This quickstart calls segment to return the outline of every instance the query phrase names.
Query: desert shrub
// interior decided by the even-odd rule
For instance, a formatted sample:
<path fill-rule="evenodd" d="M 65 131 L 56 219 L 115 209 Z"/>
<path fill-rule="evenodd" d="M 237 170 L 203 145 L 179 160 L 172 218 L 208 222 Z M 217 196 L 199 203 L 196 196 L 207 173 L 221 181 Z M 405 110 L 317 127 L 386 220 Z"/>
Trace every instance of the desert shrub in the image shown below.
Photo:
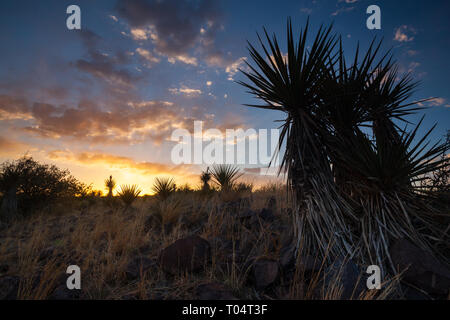
<path fill-rule="evenodd" d="M 2 204 L 2 215 L 9 216 L 16 215 L 17 213 L 28 214 L 46 207 L 53 205 L 56 201 L 82 195 L 87 187 L 72 176 L 68 170 L 62 170 L 53 165 L 43 164 L 39 163 L 29 156 L 25 156 L 17 160 L 11 162 L 7 161 L 0 165 L 0 190 L 3 195 Z"/>
<path fill-rule="evenodd" d="M 186 183 L 186 184 L 181 185 L 181 186 L 176 188 L 177 193 L 178 192 L 185 193 L 190 193 L 194 192 L 194 188 L 193 190 L 190 185 Z"/>
<path fill-rule="evenodd" d="M 239 182 L 241 183 L 237 183 L 234 187 L 235 191 L 245 193 L 251 193 L 253 189 L 253 184 L 251 183 Z"/>
<path fill-rule="evenodd" d="M 137 185 L 122 185 L 121 187 L 120 185 L 120 190 L 118 191 L 118 195 L 127 208 L 131 206 L 132 204 L 139 195 L 141 192 Z"/>

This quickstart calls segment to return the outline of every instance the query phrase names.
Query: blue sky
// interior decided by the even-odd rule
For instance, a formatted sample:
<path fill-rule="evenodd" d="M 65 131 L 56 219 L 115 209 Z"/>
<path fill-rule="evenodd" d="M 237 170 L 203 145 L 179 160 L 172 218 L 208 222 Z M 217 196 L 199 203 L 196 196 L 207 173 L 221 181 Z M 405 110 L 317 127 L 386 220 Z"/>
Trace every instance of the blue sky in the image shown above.
<path fill-rule="evenodd" d="M 422 131 L 437 123 L 432 139 L 440 139 L 450 127 L 450 96 L 448 88 L 450 37 L 450 1 L 367 1 L 363 0 L 229 1 L 184 1 L 180 0 L 92 1 L 37 1 L 5 0 L 0 3 L 0 39 L 2 43 L 0 66 L 0 160 L 15 158 L 27 152 L 39 159 L 69 168 L 75 175 L 99 188 L 105 176 L 114 173 L 122 183 L 136 182 L 150 186 L 155 175 L 173 175 L 184 181 L 191 181 L 201 168 L 170 165 L 170 134 L 175 128 L 192 126 L 193 120 L 203 120 L 211 128 L 276 128 L 273 120 L 282 119 L 283 114 L 248 108 L 242 104 L 256 102 L 234 81 L 242 78 L 237 69 L 245 67 L 247 57 L 246 40 L 256 44 L 256 34 L 264 27 L 284 40 L 287 17 L 291 17 L 296 31 L 303 27 L 309 15 L 313 32 L 322 24 L 334 23 L 334 31 L 343 37 L 345 51 L 352 57 L 357 41 L 365 49 L 374 37 L 384 38 L 383 49 L 392 49 L 401 72 L 410 72 L 421 84 L 413 99 L 436 97 L 435 101 L 424 104 L 425 111 L 409 120 L 416 123 L 422 114 L 426 115 Z M 81 9 L 81 30 L 67 30 L 66 25 L 66 7 L 76 3 Z M 366 8 L 374 3 L 381 8 L 381 30 L 367 30 L 366 25 Z"/>

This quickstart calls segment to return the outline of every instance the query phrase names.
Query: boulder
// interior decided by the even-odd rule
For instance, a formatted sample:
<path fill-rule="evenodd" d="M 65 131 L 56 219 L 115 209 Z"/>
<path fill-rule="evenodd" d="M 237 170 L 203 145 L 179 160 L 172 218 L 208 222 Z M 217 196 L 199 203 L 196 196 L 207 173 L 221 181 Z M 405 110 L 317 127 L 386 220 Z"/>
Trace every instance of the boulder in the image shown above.
<path fill-rule="evenodd" d="M 272 209 L 263 208 L 259 214 L 259 217 L 265 221 L 270 222 L 272 222 L 275 218 L 275 216 Z"/>
<path fill-rule="evenodd" d="M 431 294 L 442 295 L 448 295 L 450 286 L 450 269 L 433 256 L 432 254 L 419 248 L 406 239 L 402 238 L 395 241 L 390 249 L 391 258 L 398 272 L 403 272 L 403 280 Z"/>
<path fill-rule="evenodd" d="M 196 289 L 196 293 L 197 297 L 201 300 L 237 300 L 230 289 L 221 283 L 214 282 L 212 283 L 208 283 L 199 285 Z"/>
<path fill-rule="evenodd" d="M 296 263 L 295 246 L 289 245 L 282 248 L 280 252 L 279 262 L 282 269 L 287 270 L 292 269 Z M 314 258 L 310 255 L 303 255 L 299 257 L 298 266 L 302 272 L 309 273 L 316 272 L 320 271 L 321 262 Z"/>
<path fill-rule="evenodd" d="M 68 289 L 66 284 L 62 284 L 64 285 L 60 285 L 57 287 L 55 289 L 49 297 L 49 300 L 76 300 L 80 299 L 81 295 L 81 290 L 77 289 L 73 289 L 73 290 Z"/>
<path fill-rule="evenodd" d="M 257 289 L 261 290 L 266 288 L 273 284 L 278 278 L 279 274 L 279 266 L 277 261 L 272 259 L 264 258 L 260 258 L 255 261 L 252 268 L 251 273 L 251 279 Z"/>
<path fill-rule="evenodd" d="M 206 263 L 210 260 L 211 254 L 211 248 L 209 242 L 198 236 L 189 236 L 189 237 L 178 240 L 161 251 L 160 258 L 161 266 L 164 271 L 171 274 L 176 274 L 183 271 L 194 272 L 198 272 L 202 270 Z"/>
<path fill-rule="evenodd" d="M 338 259 L 325 269 L 325 275 L 324 279 L 325 285 L 324 287 L 326 291 L 330 290 L 336 286 L 340 286 L 342 290 L 339 298 L 343 300 L 356 299 L 367 289 L 366 284 L 366 273 L 361 269 L 351 260 Z"/>
<path fill-rule="evenodd" d="M 7 264 L 0 264 L 0 275 L 7 273 L 9 270 L 9 265 Z"/>

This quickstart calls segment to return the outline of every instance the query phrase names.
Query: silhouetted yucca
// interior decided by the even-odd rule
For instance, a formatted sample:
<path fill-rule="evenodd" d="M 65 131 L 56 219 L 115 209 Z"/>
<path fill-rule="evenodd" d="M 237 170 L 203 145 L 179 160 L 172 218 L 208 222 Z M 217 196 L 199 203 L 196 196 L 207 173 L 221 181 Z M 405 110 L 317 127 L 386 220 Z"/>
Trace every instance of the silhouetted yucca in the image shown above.
<path fill-rule="evenodd" d="M 219 187 L 220 185 L 221 190 L 231 190 L 235 184 L 237 179 L 243 175 L 240 171 L 238 167 L 231 165 L 225 164 L 217 165 L 213 166 L 212 173 L 213 180 Z"/>
<path fill-rule="evenodd" d="M 170 195 L 176 191 L 176 185 L 173 179 L 174 178 L 161 178 L 157 177 L 152 188 L 155 193 L 157 197 L 163 200 L 167 199 Z"/>
<path fill-rule="evenodd" d="M 139 195 L 141 192 L 137 185 L 122 185 L 119 190 L 118 193 L 119 198 L 122 200 L 127 207 L 131 206 L 134 201 Z"/>
<path fill-rule="evenodd" d="M 408 74 L 401 76 L 389 53 L 378 55 L 381 44 L 372 43 L 362 56 L 358 45 L 353 60 L 346 57 L 339 37 L 331 33 L 333 28 L 320 28 L 311 44 L 307 40 L 309 21 L 295 41 L 290 20 L 287 26 L 286 48 L 282 50 L 275 35 L 271 37 L 264 29 L 265 41 L 258 36 L 261 51 L 249 43 L 249 54 L 255 65 L 248 64 L 249 71 L 244 73 L 249 82 L 239 82 L 264 103 L 248 106 L 280 111 L 286 114 L 281 127 L 279 147 L 285 146 L 281 169 L 287 173 L 287 182 L 295 203 L 297 231 L 297 246 L 304 240 L 303 246 L 311 249 L 332 260 L 340 256 L 352 256 L 363 264 L 377 264 L 384 270 L 395 269 L 390 258 L 389 247 L 392 240 L 404 237 L 411 239 L 420 247 L 433 252 L 431 243 L 442 246 L 450 240 L 436 222 L 436 214 L 418 194 L 416 184 L 425 176 L 443 166 L 442 161 L 436 161 L 439 154 L 448 150 L 448 146 L 436 144 L 430 147 L 425 143 L 431 131 L 415 141 L 418 126 L 409 133 L 397 125 L 406 121 L 405 117 L 421 108 L 413 106 L 423 101 L 408 101 L 417 85 Z M 371 131 L 371 135 L 364 132 L 363 127 Z"/>
<path fill-rule="evenodd" d="M 202 172 L 200 178 L 202 182 L 202 190 L 206 191 L 210 190 L 209 182 L 211 178 L 211 173 L 209 171 L 209 166 L 206 171 Z"/>
<path fill-rule="evenodd" d="M 107 188 L 108 192 L 108 197 L 112 197 L 113 191 L 116 185 L 116 181 L 113 178 L 111 174 L 109 178 L 105 180 L 105 187 Z"/>

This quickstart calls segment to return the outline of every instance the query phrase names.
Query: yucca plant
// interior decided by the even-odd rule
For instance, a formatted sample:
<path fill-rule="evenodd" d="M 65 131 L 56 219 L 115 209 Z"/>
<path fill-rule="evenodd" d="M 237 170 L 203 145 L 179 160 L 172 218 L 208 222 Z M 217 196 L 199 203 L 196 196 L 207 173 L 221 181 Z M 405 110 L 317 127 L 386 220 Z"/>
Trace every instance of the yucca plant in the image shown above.
<path fill-rule="evenodd" d="M 226 164 L 217 165 L 213 166 L 211 174 L 214 182 L 219 186 L 221 191 L 228 191 L 232 190 L 236 182 L 243 174 L 238 167 L 232 165 Z"/>
<path fill-rule="evenodd" d="M 209 168 L 208 166 L 207 170 L 202 172 L 200 178 L 200 179 L 202 182 L 202 190 L 205 191 L 209 191 L 210 189 L 209 181 L 211 180 L 211 173 L 209 172 Z"/>
<path fill-rule="evenodd" d="M 121 199 L 127 208 L 131 207 L 132 203 L 134 202 L 141 192 L 137 185 L 121 185 L 119 190 L 118 193 L 119 198 Z"/>
<path fill-rule="evenodd" d="M 287 173 L 288 187 L 293 196 L 297 228 L 298 248 L 300 239 L 305 239 L 304 246 L 332 259 L 339 255 L 351 254 L 353 249 L 348 217 L 356 221 L 350 206 L 342 199 L 336 190 L 327 152 L 327 147 L 324 143 L 329 134 L 326 125 L 321 116 L 320 108 L 324 105 L 320 94 L 329 77 L 329 73 L 335 62 L 332 52 L 336 45 L 336 37 L 331 34 L 331 27 L 325 28 L 321 27 L 308 48 L 307 43 L 309 21 L 301 32 L 297 42 L 294 39 L 291 23 L 289 19 L 287 27 L 287 54 L 283 54 L 275 35 L 271 38 L 264 29 L 267 46 L 258 35 L 262 53 L 249 43 L 250 55 L 256 66 L 248 65 L 250 72 L 243 72 L 250 82 L 238 82 L 249 89 L 250 93 L 264 101 L 263 105 L 249 105 L 253 107 L 282 111 L 286 116 L 282 125 L 279 141 L 279 151 L 284 143 L 286 146 L 280 169 Z M 330 254 L 326 255 L 328 243 L 335 243 Z"/>
<path fill-rule="evenodd" d="M 256 66 L 248 65 L 250 72 L 243 71 L 249 82 L 240 81 L 252 94 L 266 103 L 249 106 L 281 111 L 287 114 L 280 131 L 279 150 L 284 143 L 286 149 L 280 168 L 287 173 L 288 186 L 293 196 L 297 229 L 297 248 L 301 240 L 303 246 L 330 260 L 348 254 L 363 263 L 378 264 L 384 270 L 394 266 L 390 263 L 389 244 L 391 239 L 406 237 L 412 240 L 425 250 L 433 251 L 420 225 L 426 226 L 428 236 L 441 242 L 448 237 L 440 234 L 433 220 L 433 212 L 422 199 L 414 186 L 421 178 L 441 166 L 436 157 L 444 146 L 436 145 L 428 149 L 424 142 L 429 132 L 416 145 L 412 144 L 418 128 L 411 133 L 401 130 L 396 123 L 420 108 L 414 107 L 418 102 L 407 102 L 416 86 L 409 75 L 401 77 L 397 74 L 397 67 L 388 56 L 389 52 L 377 59 L 381 42 L 376 46 L 372 43 L 360 61 L 358 48 L 352 63 L 347 64 L 341 45 L 331 33 L 331 27 L 325 29 L 321 27 L 309 48 L 306 44 L 309 22 L 300 34 L 298 42 L 294 41 L 291 22 L 287 23 L 287 53 L 283 54 L 276 37 L 270 38 L 264 29 L 266 43 L 258 36 L 262 54 L 249 43 L 250 55 Z M 361 129 L 364 125 L 373 132 L 374 140 Z"/>
<path fill-rule="evenodd" d="M 174 178 L 161 178 L 157 177 L 152 188 L 158 198 L 162 200 L 165 200 L 172 194 L 176 191 L 176 185 L 173 179 Z"/>
<path fill-rule="evenodd" d="M 116 185 L 116 181 L 113 178 L 111 174 L 109 178 L 105 180 L 105 186 L 108 191 L 107 197 L 108 196 L 110 198 L 112 197 L 114 189 Z"/>

